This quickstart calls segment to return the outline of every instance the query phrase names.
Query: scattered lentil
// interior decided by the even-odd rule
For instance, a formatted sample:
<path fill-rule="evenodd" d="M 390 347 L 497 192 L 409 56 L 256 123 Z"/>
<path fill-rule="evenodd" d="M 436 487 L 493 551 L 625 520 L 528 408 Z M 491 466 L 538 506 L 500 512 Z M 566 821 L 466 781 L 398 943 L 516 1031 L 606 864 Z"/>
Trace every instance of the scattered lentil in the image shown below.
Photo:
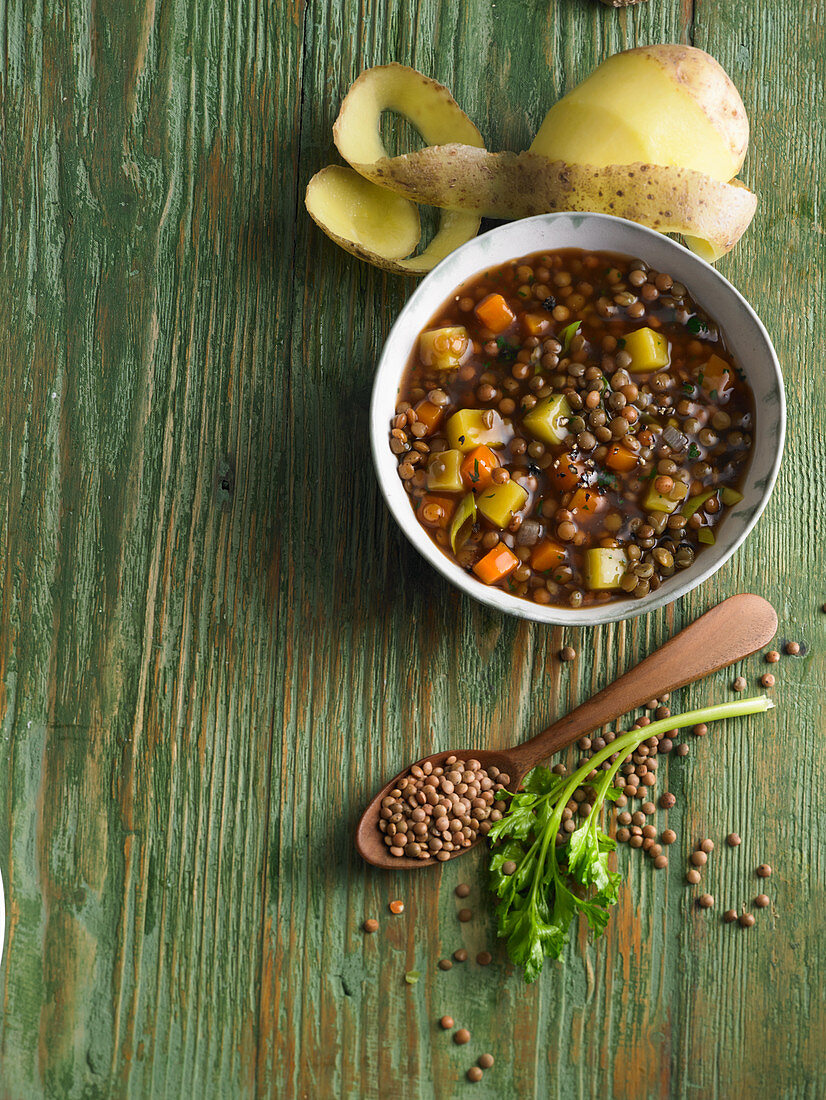
<path fill-rule="evenodd" d="M 441 970 L 446 971 L 452 969 L 453 964 L 451 960 L 447 958 L 444 958 L 439 961 L 438 965 Z"/>
<path fill-rule="evenodd" d="M 654 859 L 654 865 L 656 869 L 665 869 L 668 865 L 668 858 L 663 854 L 658 854 Z"/>
<path fill-rule="evenodd" d="M 470 893 L 470 886 L 466 883 L 461 883 L 456 886 L 454 893 L 457 897 L 462 898 L 467 897 Z"/>
<path fill-rule="evenodd" d="M 754 899 L 754 903 L 757 908 L 763 909 L 768 907 L 770 903 L 770 900 L 768 896 L 764 894 L 760 894 Z"/>
<path fill-rule="evenodd" d="M 704 736 L 708 733 L 708 728 L 705 723 L 701 723 L 692 727 L 692 733 L 696 736 Z"/>
<path fill-rule="evenodd" d="M 705 838 L 700 843 L 698 847 L 703 853 L 710 854 L 714 849 L 714 844 L 712 840 Z"/>
<path fill-rule="evenodd" d="M 767 878 L 771 876 L 772 872 L 772 868 L 767 864 L 762 864 L 757 867 L 756 872 L 757 876 L 761 878 Z"/>
<path fill-rule="evenodd" d="M 686 874 L 686 879 L 690 884 L 695 885 L 699 883 L 701 879 L 700 872 L 695 869 L 690 869 Z"/>
<path fill-rule="evenodd" d="M 755 918 L 753 914 L 749 913 L 743 913 L 738 917 L 738 921 L 741 927 L 752 927 L 755 922 Z"/>
<path fill-rule="evenodd" d="M 787 641 L 784 648 L 787 655 L 798 656 L 801 651 L 801 647 L 799 643 L 794 641 Z"/>
<path fill-rule="evenodd" d="M 454 960 L 461 963 L 467 961 L 468 957 L 468 952 L 463 947 L 454 951 L 453 956 Z"/>
<path fill-rule="evenodd" d="M 765 688 L 770 688 L 775 686 L 776 680 L 774 676 L 770 673 L 764 673 L 760 678 L 760 684 Z"/>
<path fill-rule="evenodd" d="M 727 844 L 731 847 L 738 847 L 741 843 L 741 839 L 739 835 L 733 832 L 727 835 L 726 840 Z"/>
<path fill-rule="evenodd" d="M 364 921 L 363 926 L 364 932 L 371 934 L 377 932 L 379 927 L 379 922 L 375 919 L 371 918 Z"/>
<path fill-rule="evenodd" d="M 737 911 L 733 909 L 729 909 L 724 913 L 723 917 L 724 923 L 732 923 L 738 920 L 738 916 Z"/>
<path fill-rule="evenodd" d="M 399 900 L 394 900 L 389 903 L 389 908 L 390 912 L 396 915 L 403 913 L 405 907 L 403 902 Z"/>
<path fill-rule="evenodd" d="M 470 1032 L 465 1028 L 460 1028 L 455 1033 L 453 1037 L 454 1041 L 457 1045 L 463 1045 L 470 1041 Z"/>
<path fill-rule="evenodd" d="M 472 919 L 473 913 L 469 908 L 464 908 L 459 910 L 458 914 L 458 918 L 460 922 L 464 923 L 468 922 Z"/>
<path fill-rule="evenodd" d="M 698 905 L 702 908 L 706 909 L 714 907 L 714 899 L 712 895 L 705 893 L 698 898 Z"/>
<path fill-rule="evenodd" d="M 454 1026 L 454 1019 L 448 1015 L 444 1015 L 446 1016 L 441 1017 L 439 1022 L 440 1026 L 443 1030 L 451 1030 Z"/>
<path fill-rule="evenodd" d="M 690 862 L 696 867 L 700 867 L 705 865 L 707 861 L 707 855 L 705 851 L 697 850 L 690 854 Z"/>
<path fill-rule="evenodd" d="M 489 1053 L 484 1053 L 479 1057 L 478 1062 L 479 1066 L 483 1069 L 489 1069 L 493 1067 L 494 1063 L 494 1057 Z"/>
<path fill-rule="evenodd" d="M 765 658 L 766 662 L 772 664 L 777 663 L 780 659 L 780 655 L 778 651 L 774 650 L 771 650 L 766 653 Z"/>
<path fill-rule="evenodd" d="M 732 685 L 733 690 L 736 692 L 741 692 L 746 691 L 747 683 L 744 677 L 738 675 L 735 679 Z"/>
<path fill-rule="evenodd" d="M 477 1083 L 483 1079 L 483 1072 L 481 1068 L 477 1066 L 472 1066 L 467 1071 L 466 1076 L 470 1082 Z"/>
<path fill-rule="evenodd" d="M 560 660 L 564 662 L 570 662 L 574 660 L 576 656 L 576 652 L 571 646 L 565 646 L 560 650 L 559 655 Z"/>
<path fill-rule="evenodd" d="M 665 792 L 660 796 L 659 803 L 660 807 L 664 809 L 671 809 L 676 803 L 676 798 L 674 794 L 670 792 Z"/>
<path fill-rule="evenodd" d="M 477 963 L 481 966 L 488 966 L 492 961 L 492 954 L 486 951 L 478 952 L 476 959 Z"/>
<path fill-rule="evenodd" d="M 675 752 L 680 757 L 688 756 L 689 750 L 689 746 L 685 743 L 681 743 L 677 745 Z"/>
<path fill-rule="evenodd" d="M 677 840 L 676 834 L 672 829 L 665 829 L 661 835 L 661 840 L 664 845 L 671 845 Z"/>

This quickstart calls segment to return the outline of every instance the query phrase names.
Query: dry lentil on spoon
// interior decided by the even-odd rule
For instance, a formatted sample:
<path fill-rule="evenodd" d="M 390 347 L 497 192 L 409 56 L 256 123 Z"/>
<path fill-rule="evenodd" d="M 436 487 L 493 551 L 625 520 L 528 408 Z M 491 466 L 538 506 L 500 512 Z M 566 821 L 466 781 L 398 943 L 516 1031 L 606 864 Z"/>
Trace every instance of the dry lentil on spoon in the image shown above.
<path fill-rule="evenodd" d="M 741 499 L 739 488 L 750 458 L 754 417 L 752 397 L 717 325 L 685 294 L 677 304 L 667 276 L 629 258 L 575 249 L 526 257 L 484 272 L 461 286 L 420 335 L 402 382 L 388 441 L 418 519 L 441 550 L 480 580 L 540 604 L 580 607 L 650 594 L 715 541 L 715 531 L 729 509 Z"/>
<path fill-rule="evenodd" d="M 453 852 L 469 847 L 479 835 L 485 835 L 493 822 L 501 818 L 501 809 L 496 801 L 496 794 L 505 788 L 511 778 L 495 769 L 485 770 L 477 759 L 464 760 L 450 754 L 441 765 L 434 766 L 427 760 L 423 766 L 414 765 L 381 800 L 378 825 L 389 853 L 396 858 L 448 860 Z M 457 896 L 466 897 L 470 888 L 461 883 L 456 889 Z"/>

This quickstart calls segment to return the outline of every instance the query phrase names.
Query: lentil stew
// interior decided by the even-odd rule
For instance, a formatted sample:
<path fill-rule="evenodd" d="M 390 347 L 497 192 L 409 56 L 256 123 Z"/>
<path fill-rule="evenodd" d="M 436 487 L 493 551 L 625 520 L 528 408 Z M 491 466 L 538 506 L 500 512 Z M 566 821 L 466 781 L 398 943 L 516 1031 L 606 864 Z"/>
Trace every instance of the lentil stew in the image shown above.
<path fill-rule="evenodd" d="M 715 531 L 729 509 L 743 498 L 739 490 L 751 453 L 754 418 L 752 394 L 717 325 L 667 273 L 650 269 L 644 262 L 611 253 L 567 249 L 530 255 L 486 271 L 461 285 L 420 334 L 402 380 L 389 442 L 417 518 L 440 549 L 481 581 L 537 603 L 579 607 L 650 593 L 716 541 Z"/>

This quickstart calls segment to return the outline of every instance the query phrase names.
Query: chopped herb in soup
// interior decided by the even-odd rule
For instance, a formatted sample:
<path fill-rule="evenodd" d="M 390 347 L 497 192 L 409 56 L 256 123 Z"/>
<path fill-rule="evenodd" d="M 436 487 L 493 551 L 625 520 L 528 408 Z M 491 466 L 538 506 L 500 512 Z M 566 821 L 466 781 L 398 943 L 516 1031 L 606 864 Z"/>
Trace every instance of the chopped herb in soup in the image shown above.
<path fill-rule="evenodd" d="M 715 323 L 692 300 L 685 287 L 639 261 L 606 253 L 565 250 L 533 255 L 486 271 L 460 287 L 419 336 L 403 379 L 389 441 L 417 518 L 443 552 L 484 583 L 536 602 L 576 608 L 619 598 L 646 596 L 712 544 L 728 509 L 742 499 L 739 489 L 751 453 L 753 422 L 752 396 Z"/>

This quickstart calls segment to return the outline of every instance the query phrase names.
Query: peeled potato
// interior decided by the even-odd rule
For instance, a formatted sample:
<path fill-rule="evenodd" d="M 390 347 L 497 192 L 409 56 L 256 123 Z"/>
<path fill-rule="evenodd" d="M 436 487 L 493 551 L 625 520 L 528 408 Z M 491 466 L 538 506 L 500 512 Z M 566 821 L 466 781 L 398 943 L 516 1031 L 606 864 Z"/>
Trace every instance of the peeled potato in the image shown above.
<path fill-rule="evenodd" d="M 517 219 L 556 210 L 606 213 L 632 220 L 664 233 L 680 233 L 692 238 L 694 250 L 710 262 L 731 249 L 750 223 L 756 208 L 756 196 L 737 181 L 725 184 L 690 169 L 647 164 L 611 165 L 600 169 L 587 165 L 552 163 L 532 153 L 492 153 L 463 145 L 450 145 L 425 149 L 358 168 L 369 173 L 371 179 L 417 201 L 495 218 Z"/>
<path fill-rule="evenodd" d="M 529 150 L 553 160 L 604 167 L 639 162 L 691 169 L 723 182 L 734 178 L 744 162 L 749 140 L 748 117 L 738 91 L 719 62 L 703 51 L 689 46 L 657 45 L 624 51 L 605 60 L 588 78 L 550 108 Z"/>

